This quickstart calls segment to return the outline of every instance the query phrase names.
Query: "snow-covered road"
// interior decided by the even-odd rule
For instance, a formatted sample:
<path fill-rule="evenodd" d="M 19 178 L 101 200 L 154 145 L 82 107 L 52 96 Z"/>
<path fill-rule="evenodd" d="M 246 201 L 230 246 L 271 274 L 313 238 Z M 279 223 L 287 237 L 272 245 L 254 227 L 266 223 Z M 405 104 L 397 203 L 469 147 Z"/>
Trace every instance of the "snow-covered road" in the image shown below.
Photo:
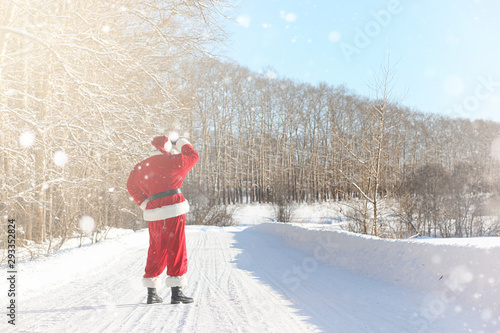
<path fill-rule="evenodd" d="M 415 291 L 357 274 L 317 261 L 306 253 L 290 247 L 279 237 L 244 227 L 232 227 L 224 228 L 187 226 L 187 235 L 189 262 L 189 286 L 184 288 L 186 294 L 194 298 L 196 303 L 175 305 L 169 303 L 169 291 L 166 287 L 159 290 L 159 294 L 165 298 L 165 304 L 145 305 L 146 292 L 141 283 L 148 243 L 148 232 L 144 230 L 90 246 L 69 250 L 38 260 L 19 264 L 19 273 L 16 326 L 8 325 L 4 310 L 4 318 L 0 324 L 0 332 L 249 332 L 459 332 L 497 332 L 498 328 L 489 330 L 476 312 L 456 302 L 435 318 L 424 322 L 414 315 L 421 312 L 426 295 Z M 2 282 L 2 291 L 8 287 Z M 6 269 L 2 268 L 1 272 L 6 275 Z M 4 295 L 2 304 L 6 304 Z"/>

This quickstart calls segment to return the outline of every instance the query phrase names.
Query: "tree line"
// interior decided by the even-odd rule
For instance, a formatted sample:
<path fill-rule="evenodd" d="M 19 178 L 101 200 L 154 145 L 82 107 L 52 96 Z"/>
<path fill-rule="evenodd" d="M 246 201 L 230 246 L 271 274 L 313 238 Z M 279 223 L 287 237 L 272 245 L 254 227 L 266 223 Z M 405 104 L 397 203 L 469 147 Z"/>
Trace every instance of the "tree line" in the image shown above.
<path fill-rule="evenodd" d="M 183 64 L 183 88 L 189 91 L 190 100 L 185 100 L 191 111 L 182 122 L 191 132 L 191 136 L 200 151 L 201 160 L 190 180 L 190 186 L 194 186 L 193 197 L 201 193 L 214 205 L 261 202 L 281 203 L 338 200 L 356 202 L 349 217 L 356 221 L 354 231 L 378 235 L 377 227 L 384 222 L 377 219 L 381 199 L 397 201 L 397 212 L 402 222 L 414 222 L 411 226 L 421 234 L 448 236 L 470 236 L 475 234 L 471 223 L 463 220 L 475 220 L 474 211 L 486 197 L 498 193 L 500 182 L 499 162 L 490 153 L 493 142 L 500 133 L 500 124 L 491 121 L 462 119 L 423 113 L 406 107 L 393 96 L 391 84 L 395 69 L 384 63 L 378 80 L 373 83 L 374 96 L 370 98 L 354 94 L 343 86 L 334 87 L 326 84 L 310 85 L 276 77 L 267 73 L 257 73 L 233 63 L 207 59 L 203 62 Z M 425 187 L 436 187 L 441 193 L 440 197 L 429 197 L 438 194 Z M 444 209 L 429 209 L 433 205 Z"/>

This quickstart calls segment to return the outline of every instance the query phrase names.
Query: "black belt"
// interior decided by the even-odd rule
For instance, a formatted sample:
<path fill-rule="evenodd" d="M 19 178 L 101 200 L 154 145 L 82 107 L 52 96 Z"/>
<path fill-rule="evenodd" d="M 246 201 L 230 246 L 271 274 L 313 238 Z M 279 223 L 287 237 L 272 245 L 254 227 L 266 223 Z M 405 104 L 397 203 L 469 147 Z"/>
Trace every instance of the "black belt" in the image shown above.
<path fill-rule="evenodd" d="M 151 195 L 148 198 L 149 201 L 155 200 L 156 199 L 165 197 L 170 196 L 181 193 L 181 192 L 180 188 L 176 189 L 175 189 L 158 193 Z"/>

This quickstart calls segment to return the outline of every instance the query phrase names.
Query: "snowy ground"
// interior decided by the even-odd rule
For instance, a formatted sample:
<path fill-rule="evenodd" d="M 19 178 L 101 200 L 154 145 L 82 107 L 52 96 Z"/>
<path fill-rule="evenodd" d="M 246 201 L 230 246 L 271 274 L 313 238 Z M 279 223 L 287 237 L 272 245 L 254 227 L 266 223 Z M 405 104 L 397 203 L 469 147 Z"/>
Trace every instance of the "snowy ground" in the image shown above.
<path fill-rule="evenodd" d="M 224 228 L 187 226 L 190 285 L 185 288 L 186 293 L 196 299 L 194 304 L 169 305 L 169 290 L 165 287 L 158 291 L 168 302 L 154 305 L 145 305 L 145 291 L 141 284 L 148 242 L 147 230 L 130 233 L 89 246 L 65 250 L 49 256 L 18 264 L 15 328 L 7 323 L 7 267 L 0 268 L 0 297 L 4 315 L 0 323 L 0 332 L 393 332 L 500 332 L 500 238 L 486 238 L 467 240 L 422 240 L 406 241 L 384 240 L 337 231 L 319 230 L 275 223 L 263 223 L 263 207 L 252 207 L 239 212 L 239 221 L 248 225 Z"/>

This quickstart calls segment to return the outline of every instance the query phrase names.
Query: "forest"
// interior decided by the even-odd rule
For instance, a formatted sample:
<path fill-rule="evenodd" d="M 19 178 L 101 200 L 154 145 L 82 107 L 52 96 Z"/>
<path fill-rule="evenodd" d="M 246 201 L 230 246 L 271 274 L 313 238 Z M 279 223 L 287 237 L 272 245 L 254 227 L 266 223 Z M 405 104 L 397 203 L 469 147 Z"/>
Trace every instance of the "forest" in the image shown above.
<path fill-rule="evenodd" d="M 279 77 L 272 71 L 257 73 L 221 57 L 219 48 L 227 39 L 223 26 L 225 1 L 214 0 L 164 1 L 155 0 L 59 1 L 4 0 L 0 5 L 0 178 L 1 242 L 5 248 L 8 219 L 16 219 L 18 242 L 47 242 L 55 249 L 66 239 L 83 233 L 81 220 L 90 218 L 95 222 L 94 239 L 108 227 L 139 229 L 144 227 L 140 210 L 127 194 L 126 180 L 134 165 L 149 155 L 151 137 L 176 131 L 187 137 L 200 154 L 200 160 L 184 183 L 183 191 L 192 205 L 189 223 L 215 223 L 227 213 L 227 207 L 236 204 L 271 203 L 283 209 L 300 202 L 346 202 L 352 208 L 345 212 L 352 231 L 384 237 L 406 237 L 416 234 L 441 237 L 468 237 L 482 235 L 499 235 L 500 169 L 500 123 L 440 116 L 405 107 L 403 100 L 392 94 L 393 77 L 398 71 L 388 62 L 383 64 L 373 88 L 373 96 L 359 96 L 344 86 L 314 85 Z M 390 229 L 380 212 L 389 202 L 394 214 Z"/>

